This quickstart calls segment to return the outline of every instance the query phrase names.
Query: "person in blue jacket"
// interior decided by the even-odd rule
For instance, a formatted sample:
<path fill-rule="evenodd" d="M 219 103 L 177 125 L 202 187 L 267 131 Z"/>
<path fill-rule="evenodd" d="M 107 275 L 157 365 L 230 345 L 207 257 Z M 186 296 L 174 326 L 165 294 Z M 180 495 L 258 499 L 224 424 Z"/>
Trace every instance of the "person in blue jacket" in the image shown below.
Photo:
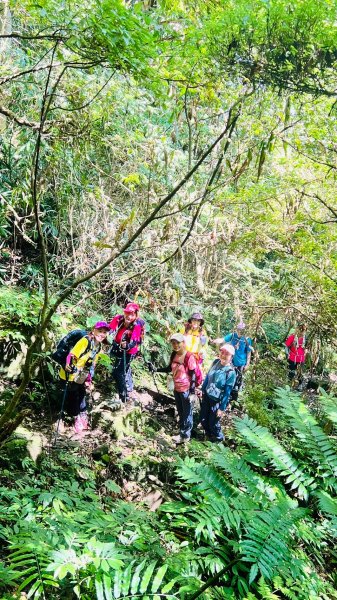
<path fill-rule="evenodd" d="M 234 348 L 233 366 L 234 366 L 236 373 L 236 379 L 235 386 L 232 392 L 231 397 L 232 400 L 237 400 L 239 392 L 242 386 L 243 380 L 243 375 L 247 370 L 250 364 L 251 358 L 251 354 L 254 350 L 252 346 L 252 340 L 250 337 L 246 337 L 245 332 L 245 325 L 242 321 L 238 323 L 235 331 L 226 335 L 222 338 L 215 339 L 214 342 L 220 344 L 225 342 L 231 344 Z"/>
<path fill-rule="evenodd" d="M 227 343 L 221 346 L 219 352 L 219 358 L 212 363 L 211 367 L 206 376 L 202 386 L 202 399 L 200 415 L 201 424 L 208 439 L 213 442 L 221 442 L 224 438 L 221 428 L 220 419 L 228 404 L 232 390 L 235 384 L 236 376 L 235 370 L 232 364 L 232 360 L 234 353 L 234 348 L 231 344 Z"/>

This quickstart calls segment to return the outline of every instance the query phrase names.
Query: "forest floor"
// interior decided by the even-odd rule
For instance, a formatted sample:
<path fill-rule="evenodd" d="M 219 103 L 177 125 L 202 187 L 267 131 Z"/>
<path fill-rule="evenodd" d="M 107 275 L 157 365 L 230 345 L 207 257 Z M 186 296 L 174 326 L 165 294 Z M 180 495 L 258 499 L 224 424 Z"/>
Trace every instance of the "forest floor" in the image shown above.
<path fill-rule="evenodd" d="M 209 451 L 211 444 L 204 441 L 203 431 L 198 428 L 198 406 L 195 407 L 194 424 L 191 443 L 176 447 L 171 436 L 178 434 L 177 415 L 172 398 L 145 385 L 134 391 L 132 400 L 121 406 L 114 395 L 103 385 L 97 387 L 90 400 L 90 428 L 78 434 L 74 430 L 72 421 L 57 429 L 58 422 L 56 413 L 50 420 L 45 413 L 44 418 L 34 415 L 17 430 L 17 434 L 28 440 L 27 449 L 35 462 L 42 452 L 53 454 L 65 452 L 87 458 L 94 469 L 98 471 L 103 487 L 105 479 L 113 480 L 120 488 L 120 497 L 129 501 L 140 502 L 152 510 L 156 510 L 164 500 L 169 498 L 169 483 L 172 479 L 177 457 L 183 458 L 187 455 L 199 456 Z M 231 431 L 233 418 L 242 415 L 241 409 L 231 407 L 224 415 L 222 423 L 225 436 L 225 443 L 231 443 L 226 434 Z"/>

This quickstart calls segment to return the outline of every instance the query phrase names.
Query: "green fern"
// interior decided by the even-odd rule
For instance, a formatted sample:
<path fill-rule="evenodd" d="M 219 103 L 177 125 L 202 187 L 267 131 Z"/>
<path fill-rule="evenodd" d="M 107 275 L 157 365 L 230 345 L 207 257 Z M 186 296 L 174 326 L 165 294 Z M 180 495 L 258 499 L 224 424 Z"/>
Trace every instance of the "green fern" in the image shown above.
<path fill-rule="evenodd" d="M 328 394 L 323 390 L 321 390 L 321 394 L 319 398 L 320 405 L 329 421 L 331 421 L 337 427 L 337 398 Z"/>
<path fill-rule="evenodd" d="M 228 448 L 224 446 L 220 446 L 215 448 L 212 454 L 211 459 L 214 464 L 230 475 L 233 482 L 242 489 L 244 488 L 247 493 L 253 498 L 260 500 L 267 498 L 271 500 L 275 499 L 275 488 L 271 485 L 262 477 L 254 471 L 247 463 L 244 458 L 237 455 Z"/>
<path fill-rule="evenodd" d="M 145 560 L 140 563 L 131 562 L 125 570 L 116 572 L 114 576 L 113 585 L 113 595 L 108 596 L 105 591 L 105 596 L 101 595 L 97 595 L 97 600 L 106 600 L 124 598 L 151 598 L 155 599 L 164 596 L 168 599 L 173 599 L 177 597 L 175 594 L 170 593 L 177 580 L 173 579 L 165 583 L 164 581 L 168 565 L 164 564 L 158 568 L 157 560 L 149 563 Z M 103 591 L 104 585 L 100 583 L 100 590 Z"/>
<path fill-rule="evenodd" d="M 49 563 L 48 551 L 35 542 L 27 543 L 26 544 L 22 541 L 17 549 L 11 552 L 9 556 L 10 566 L 11 569 L 17 569 L 17 576 L 12 578 L 22 582 L 18 587 L 18 591 L 28 590 L 28 597 L 36 599 L 47 596 L 46 591 L 48 587 L 58 588 L 59 584 L 54 577 L 49 573 L 47 568 Z"/>
<path fill-rule="evenodd" d="M 253 516 L 247 528 L 244 536 L 240 544 L 240 549 L 242 556 L 242 561 L 252 563 L 250 571 L 249 582 L 252 583 L 255 579 L 259 572 L 265 579 L 270 580 L 276 575 L 278 571 L 286 566 L 290 561 L 291 551 L 288 542 L 292 533 L 294 524 L 305 516 L 306 510 L 297 508 L 294 502 L 291 503 L 285 499 L 281 499 L 278 503 L 273 505 L 269 510 L 260 511 Z"/>
<path fill-rule="evenodd" d="M 267 428 L 260 426 L 252 419 L 246 416 L 241 419 L 235 419 L 235 427 L 248 444 L 259 449 L 269 460 L 276 470 L 282 477 L 286 477 L 285 483 L 291 484 L 290 489 L 297 490 L 298 496 L 307 500 L 309 494 L 308 490 L 316 487 L 314 478 L 304 471 L 290 453 L 288 453 L 278 441 L 273 436 Z"/>
<path fill-rule="evenodd" d="M 276 403 L 289 420 L 295 434 L 303 444 L 306 451 L 318 468 L 318 472 L 323 478 L 328 477 L 336 478 L 337 474 L 337 457 L 336 450 L 334 446 L 327 435 L 318 424 L 306 405 L 304 404 L 299 395 L 289 390 L 277 389 Z"/>

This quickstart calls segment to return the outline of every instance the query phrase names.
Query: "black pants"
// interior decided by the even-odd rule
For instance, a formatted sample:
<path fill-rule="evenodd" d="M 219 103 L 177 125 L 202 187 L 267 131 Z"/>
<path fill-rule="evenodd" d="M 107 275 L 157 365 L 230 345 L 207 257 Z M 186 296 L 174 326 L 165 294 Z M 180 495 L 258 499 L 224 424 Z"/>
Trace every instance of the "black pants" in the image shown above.
<path fill-rule="evenodd" d="M 239 392 L 242 386 L 243 382 L 243 372 L 244 366 L 238 366 L 234 367 L 236 375 L 236 380 L 232 391 L 230 396 L 231 400 L 237 400 L 238 398 Z"/>
<path fill-rule="evenodd" d="M 220 407 L 220 402 L 216 402 L 212 401 L 206 393 L 203 393 L 202 400 L 200 416 L 200 420 L 206 434 L 210 439 L 212 441 L 222 441 L 224 438 L 221 427 L 220 419 L 221 418 L 217 416 L 217 412 Z"/>
<path fill-rule="evenodd" d="M 64 406 L 64 410 L 69 416 L 73 416 L 75 417 L 81 413 L 87 410 L 86 395 L 86 388 L 84 383 L 80 384 L 73 382 L 69 382 L 66 394 Z M 60 389 L 62 394 L 64 394 L 66 385 L 66 381 L 61 380 Z"/>
<path fill-rule="evenodd" d="M 302 371 L 302 363 L 297 363 L 289 359 L 288 360 L 288 377 L 290 381 L 294 380 L 296 376 L 297 373 L 298 377 L 298 383 L 301 384 L 303 380 Z"/>
<path fill-rule="evenodd" d="M 126 353 L 121 355 L 112 355 L 111 357 L 113 364 L 112 376 L 116 384 L 119 397 L 122 402 L 126 402 L 128 395 L 128 389 L 130 389 L 130 379 L 132 384 L 131 362 L 134 356 Z"/>

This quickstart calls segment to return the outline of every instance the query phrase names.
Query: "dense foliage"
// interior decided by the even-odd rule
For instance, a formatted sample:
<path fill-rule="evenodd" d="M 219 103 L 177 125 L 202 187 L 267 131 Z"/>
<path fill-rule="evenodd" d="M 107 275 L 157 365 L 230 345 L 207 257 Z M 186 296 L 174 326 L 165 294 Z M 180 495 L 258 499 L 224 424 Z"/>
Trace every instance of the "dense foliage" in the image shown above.
<path fill-rule="evenodd" d="M 21 462 L 25 472 L 19 489 L 13 486 L 15 473 L 5 470 L 2 477 L 7 486 L 0 489 L 2 514 L 0 534 L 5 543 L 2 567 L 2 593 L 14 589 L 30 590 L 29 597 L 50 597 L 50 586 L 54 588 L 53 598 L 68 598 L 72 589 L 78 598 L 99 598 L 146 597 L 191 598 L 201 587 L 202 582 L 224 570 L 222 575 L 200 597 L 250 600 L 264 598 L 334 598 L 336 557 L 333 550 L 337 533 L 337 456 L 334 439 L 324 432 L 327 423 L 336 423 L 336 398 L 322 396 L 319 406 L 319 417 L 315 418 L 297 394 L 279 389 L 275 398 L 275 419 L 278 423 L 277 436 L 248 417 L 236 421 L 236 449 L 222 447 L 200 451 L 198 444 L 193 445 L 192 456 L 181 460 L 177 468 L 177 482 L 172 471 L 166 492 L 177 500 L 164 503 L 158 515 L 118 499 L 122 489 L 110 478 L 100 487 L 99 472 L 82 459 L 63 454 L 47 458 L 37 466 L 26 458 Z M 21 468 L 19 457 L 15 469 Z"/>
<path fill-rule="evenodd" d="M 273 388 L 284 383 L 282 344 L 290 328 L 300 321 L 308 323 L 309 372 L 332 373 L 336 365 L 337 272 L 335 187 L 336 179 L 336 7 L 334 1 L 242 0 L 142 0 L 40 0 L 3 0 L 0 6 L 0 364 L 0 441 L 2 467 L 0 536 L 5 544 L 0 556 L 0 588 L 4 599 L 20 598 L 21 591 L 34 598 L 177 598 L 244 599 L 293 598 L 308 600 L 335 598 L 336 576 L 336 400 L 324 394 L 314 412 L 293 392 Z M 110 317 L 126 300 L 139 301 L 147 324 L 146 352 L 155 345 L 159 362 L 168 358 L 167 337 L 196 307 L 204 312 L 207 330 L 212 337 L 231 330 L 238 318 L 246 320 L 258 351 L 243 400 L 246 416 L 237 420 L 228 445 L 216 450 L 194 443 L 188 456 L 171 470 L 166 502 L 157 514 L 125 501 L 113 475 L 103 484 L 98 471 L 86 458 L 63 454 L 58 457 L 44 456 L 36 465 L 22 456 L 11 435 L 28 412 L 44 402 L 39 381 L 54 372 L 48 357 L 57 337 L 74 325 L 86 326 L 98 319 Z"/>

